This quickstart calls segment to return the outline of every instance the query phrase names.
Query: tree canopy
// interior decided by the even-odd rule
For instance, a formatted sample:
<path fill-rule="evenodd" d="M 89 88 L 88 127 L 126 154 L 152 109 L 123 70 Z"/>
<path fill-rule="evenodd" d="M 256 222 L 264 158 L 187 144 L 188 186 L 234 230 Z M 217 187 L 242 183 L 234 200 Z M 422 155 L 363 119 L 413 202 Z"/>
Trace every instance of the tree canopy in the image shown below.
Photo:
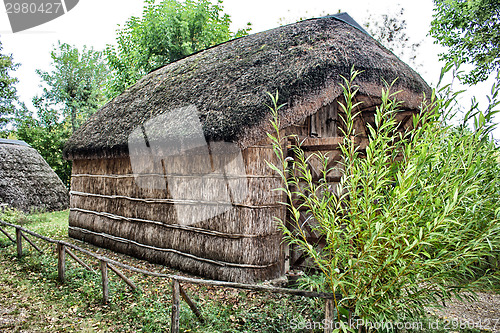
<path fill-rule="evenodd" d="M 414 42 L 407 33 L 407 23 L 404 17 L 404 8 L 400 8 L 399 10 L 377 16 L 370 14 L 364 26 L 369 33 L 378 41 L 396 55 L 415 69 L 421 66 L 417 61 L 418 50 L 422 42 Z"/>
<path fill-rule="evenodd" d="M 147 0 L 141 18 L 132 16 L 118 32 L 117 46 L 108 45 L 105 51 L 110 68 L 113 72 L 107 88 L 108 97 L 114 97 L 120 93 L 150 71 L 154 69 L 191 54 L 236 37 L 246 35 L 251 28 L 239 30 L 233 34 L 230 29 L 231 20 L 229 14 L 223 14 L 222 0 L 214 4 L 209 0 L 188 0 L 181 2 L 174 0 L 164 0 L 157 4 L 152 0 Z"/>
<path fill-rule="evenodd" d="M 486 80 L 491 72 L 500 70 L 500 2 L 496 0 L 435 0 L 434 16 L 430 33 L 432 37 L 436 38 L 436 42 L 448 48 L 447 52 L 440 54 L 443 60 L 471 64 L 475 67 L 463 77 L 465 83 L 472 84 Z"/>
<path fill-rule="evenodd" d="M 13 114 L 15 111 L 15 101 L 17 101 L 17 91 L 15 85 L 18 81 L 18 78 L 12 77 L 11 72 L 15 70 L 20 65 L 14 63 L 12 55 L 8 54 L 8 55 L 1 53 L 3 47 L 0 40 L 0 130 L 7 124 L 8 120 L 8 116 Z"/>
<path fill-rule="evenodd" d="M 71 167 L 71 163 L 63 159 L 62 154 L 62 150 L 65 143 L 71 134 L 71 127 L 68 121 L 61 121 L 60 112 L 43 104 L 41 99 L 34 99 L 34 103 L 37 110 L 36 115 L 25 107 L 18 110 L 16 121 L 16 130 L 15 135 L 17 139 L 22 140 L 28 143 L 41 154 L 41 155 L 68 188 L 70 187 Z"/>
<path fill-rule="evenodd" d="M 25 106 L 18 108 L 14 121 L 16 129 L 15 136 L 19 139 L 25 141 L 38 151 L 61 179 L 68 188 L 71 174 L 71 163 L 63 159 L 62 150 L 65 143 L 73 131 L 103 104 L 105 100 L 102 92 L 107 75 L 107 70 L 101 53 L 85 47 L 80 52 L 76 47 L 60 42 L 51 53 L 52 63 L 52 68 L 50 72 L 37 70 L 43 84 L 43 93 L 39 96 L 35 96 L 32 100 L 37 111 L 28 110 Z"/>
<path fill-rule="evenodd" d="M 108 71 L 103 59 L 101 53 L 85 47 L 80 51 L 75 47 L 68 44 L 59 42 L 58 46 L 51 52 L 52 64 L 52 71 L 48 72 L 40 70 L 36 70 L 43 84 L 43 95 L 34 98 L 34 106 L 44 104 L 48 107 L 60 108 L 62 119 L 69 119 L 72 131 L 76 130 L 81 123 L 90 115 L 96 111 L 105 101 L 105 99 L 102 92 Z"/>

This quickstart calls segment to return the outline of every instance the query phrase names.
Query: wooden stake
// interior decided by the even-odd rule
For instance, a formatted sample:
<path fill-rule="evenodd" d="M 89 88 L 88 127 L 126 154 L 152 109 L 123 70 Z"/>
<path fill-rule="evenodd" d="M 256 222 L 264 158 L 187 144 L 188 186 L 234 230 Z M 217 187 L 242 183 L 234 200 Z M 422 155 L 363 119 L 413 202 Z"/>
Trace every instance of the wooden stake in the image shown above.
<path fill-rule="evenodd" d="M 66 253 L 75 260 L 75 261 L 88 270 L 94 273 L 96 273 L 92 268 L 76 256 L 69 248 L 65 248 Z"/>
<path fill-rule="evenodd" d="M 22 233 L 20 229 L 16 228 L 16 237 L 17 253 L 17 257 L 20 258 L 22 257 Z"/>
<path fill-rule="evenodd" d="M 0 231 L 6 235 L 9 240 L 11 240 L 14 244 L 15 242 L 15 240 L 4 230 L 0 227 Z"/>
<path fill-rule="evenodd" d="M 103 304 L 107 304 L 109 300 L 109 287 L 108 272 L 107 267 L 108 269 L 108 265 L 106 261 L 101 260 L 100 262 L 100 266 L 102 278 L 103 299 Z"/>
<path fill-rule="evenodd" d="M 179 327 L 180 305 L 180 285 L 178 281 L 174 279 L 172 281 L 172 289 L 173 293 L 172 298 L 172 304 L 171 325 L 171 333 L 178 333 L 179 331 Z"/>
<path fill-rule="evenodd" d="M 25 234 L 21 233 L 22 237 L 34 248 L 38 251 L 43 254 L 43 251 L 27 237 Z"/>
<path fill-rule="evenodd" d="M 189 297 L 181 285 L 179 285 L 180 289 L 180 294 L 184 300 L 188 305 L 199 320 L 202 323 L 206 322 L 205 321 L 200 311 L 196 305 Z"/>
<path fill-rule="evenodd" d="M 290 269 L 290 248 L 289 244 L 286 244 L 285 242 L 284 247 L 285 262 L 284 265 L 284 272 L 287 273 Z"/>
<path fill-rule="evenodd" d="M 133 291 L 137 289 L 137 286 L 120 271 L 117 268 L 110 264 L 108 264 L 108 267 L 120 277 L 131 289 Z"/>
<path fill-rule="evenodd" d="M 58 259 L 58 280 L 60 283 L 64 283 L 65 279 L 65 267 L 66 269 L 65 260 L 65 253 L 66 255 L 65 246 L 62 244 L 58 243 L 57 245 Z"/>
<path fill-rule="evenodd" d="M 325 318 L 324 333 L 332 333 L 334 328 L 334 312 L 335 308 L 334 301 L 333 299 L 326 299 L 325 306 Z"/>

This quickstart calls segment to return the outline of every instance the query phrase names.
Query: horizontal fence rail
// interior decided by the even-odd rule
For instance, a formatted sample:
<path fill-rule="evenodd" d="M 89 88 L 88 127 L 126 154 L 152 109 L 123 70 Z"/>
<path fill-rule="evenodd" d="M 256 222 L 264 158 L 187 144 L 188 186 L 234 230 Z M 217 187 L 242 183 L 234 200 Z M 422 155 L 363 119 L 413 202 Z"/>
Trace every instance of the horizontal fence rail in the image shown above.
<path fill-rule="evenodd" d="M 0 220 L 0 225 L 11 227 L 15 229 L 16 234 L 14 238 L 5 230 L 0 226 L 0 230 L 10 241 L 16 244 L 17 252 L 17 257 L 22 257 L 22 241 L 23 237 L 34 248 L 41 253 L 44 252 L 24 234 L 27 234 L 45 241 L 56 245 L 58 256 L 58 278 L 59 282 L 64 283 L 65 277 L 65 259 L 67 254 L 79 264 L 86 269 L 94 273 L 101 274 L 103 295 L 103 303 L 109 302 L 109 286 L 108 269 L 112 271 L 126 283 L 131 290 L 136 290 L 137 287 L 132 280 L 128 278 L 120 271 L 115 267 L 119 267 L 133 272 L 156 277 L 164 278 L 172 280 L 172 313 L 171 332 L 179 332 L 179 304 L 181 297 L 185 301 L 196 316 L 201 322 L 204 322 L 201 312 L 182 287 L 180 283 L 196 284 L 239 289 L 263 292 L 292 295 L 313 298 L 321 298 L 326 300 L 326 316 L 325 320 L 333 320 L 333 301 L 342 299 L 342 296 L 337 294 L 267 286 L 263 285 L 239 283 L 186 277 L 174 274 L 167 274 L 144 270 L 122 263 L 82 248 L 74 244 L 60 240 L 56 240 L 39 234 L 23 227 L 19 225 L 13 224 Z M 80 252 L 98 260 L 100 264 L 99 272 L 93 269 L 74 254 L 70 249 Z M 332 332 L 329 328 L 325 324 L 325 332 Z"/>

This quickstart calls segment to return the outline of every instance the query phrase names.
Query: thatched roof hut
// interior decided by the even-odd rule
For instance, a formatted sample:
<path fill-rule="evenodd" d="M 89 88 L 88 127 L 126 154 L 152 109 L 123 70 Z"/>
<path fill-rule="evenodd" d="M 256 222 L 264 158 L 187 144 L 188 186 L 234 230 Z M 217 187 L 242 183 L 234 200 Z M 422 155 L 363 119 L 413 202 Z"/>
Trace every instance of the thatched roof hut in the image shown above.
<path fill-rule="evenodd" d="M 23 141 L 14 140 L 0 139 L 0 204 L 5 204 L 9 206 L 26 212 L 37 211 L 55 211 L 69 208 L 69 193 L 60 179 L 37 151 Z"/>
<path fill-rule="evenodd" d="M 197 53 L 153 71 L 102 108 L 69 139 L 64 151 L 65 158 L 73 160 L 70 224 L 70 236 L 213 278 L 241 281 L 255 281 L 282 275 L 290 258 L 285 246 L 281 244 L 281 234 L 273 221 L 273 217 L 285 217 L 286 210 L 276 203 L 282 199 L 273 189 L 280 186 L 280 181 L 265 164 L 274 158 L 265 133 L 271 131 L 267 92 L 279 91 L 281 103 L 287 104 L 280 112 L 282 128 L 307 139 L 310 150 L 335 150 L 340 122 L 338 105 L 341 95 L 342 76 L 349 77 L 352 66 L 364 72 L 354 81 L 359 87 L 358 99 L 363 100 L 358 135 L 366 136 L 364 123 L 373 121 L 373 110 L 379 102 L 384 82 L 397 81 L 394 89 L 400 90 L 399 99 L 404 101 L 399 117 L 404 127 L 421 103 L 423 93 L 430 94 L 430 88 L 417 73 L 355 25 L 346 14 L 342 17 L 331 16 L 303 21 L 230 41 Z"/>

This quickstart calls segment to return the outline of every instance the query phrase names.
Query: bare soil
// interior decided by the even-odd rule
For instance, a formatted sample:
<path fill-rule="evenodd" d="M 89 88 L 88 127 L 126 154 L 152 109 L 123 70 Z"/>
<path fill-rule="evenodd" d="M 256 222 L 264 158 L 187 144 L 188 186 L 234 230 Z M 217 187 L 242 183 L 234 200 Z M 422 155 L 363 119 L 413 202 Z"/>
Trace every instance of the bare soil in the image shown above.
<path fill-rule="evenodd" d="M 481 293 L 476 294 L 476 300 L 470 300 L 471 294 L 463 293 L 464 299 L 463 301 L 455 300 L 448 303 L 443 309 L 430 309 L 429 313 L 434 314 L 447 322 L 451 331 L 458 328 L 476 328 L 494 332 L 500 332 L 500 295 L 491 293 Z"/>

